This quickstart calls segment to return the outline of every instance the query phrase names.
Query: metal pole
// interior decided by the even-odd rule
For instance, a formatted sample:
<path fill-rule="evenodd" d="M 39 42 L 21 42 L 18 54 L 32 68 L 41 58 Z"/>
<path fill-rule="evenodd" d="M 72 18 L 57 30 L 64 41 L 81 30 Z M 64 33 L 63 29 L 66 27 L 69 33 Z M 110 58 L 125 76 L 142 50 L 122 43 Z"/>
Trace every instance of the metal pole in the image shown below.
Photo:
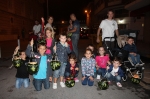
<path fill-rule="evenodd" d="M 17 39 L 19 48 L 20 50 L 20 36 L 18 36 L 18 41 Z"/>
<path fill-rule="evenodd" d="M 1 46 L 0 48 L 0 59 L 1 57 Z"/>
<path fill-rule="evenodd" d="M 49 9 L 48 4 L 48 0 L 47 1 L 47 18 L 49 16 L 49 12 L 48 7 Z"/>

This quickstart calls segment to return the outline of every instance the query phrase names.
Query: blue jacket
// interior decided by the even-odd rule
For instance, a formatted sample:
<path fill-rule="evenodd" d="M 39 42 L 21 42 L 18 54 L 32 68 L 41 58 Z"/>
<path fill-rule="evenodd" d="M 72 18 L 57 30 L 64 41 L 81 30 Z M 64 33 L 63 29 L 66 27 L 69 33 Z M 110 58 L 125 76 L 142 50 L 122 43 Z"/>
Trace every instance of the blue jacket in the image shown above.
<path fill-rule="evenodd" d="M 52 70 L 50 66 L 50 64 L 51 56 L 46 55 L 47 57 L 47 74 L 46 78 L 49 79 L 47 78 L 52 77 Z M 29 58 L 31 54 L 31 50 L 33 48 L 29 45 L 28 45 L 26 50 L 26 54 Z M 36 60 L 39 65 L 40 65 L 41 55 L 38 53 L 34 53 L 35 55 Z"/>
<path fill-rule="evenodd" d="M 58 58 L 59 61 L 65 63 L 67 63 L 68 58 L 68 54 L 72 53 L 71 52 L 69 45 L 68 47 L 64 46 L 59 42 L 56 44 L 56 51 Z"/>
<path fill-rule="evenodd" d="M 123 77 L 124 75 L 122 70 L 121 67 L 119 67 L 118 72 L 117 72 L 119 76 Z M 109 74 L 113 69 L 113 65 L 110 65 L 108 70 Z"/>
<path fill-rule="evenodd" d="M 137 49 L 135 44 L 129 45 L 130 44 L 126 44 L 123 49 L 129 52 L 130 54 L 132 52 L 137 53 Z"/>

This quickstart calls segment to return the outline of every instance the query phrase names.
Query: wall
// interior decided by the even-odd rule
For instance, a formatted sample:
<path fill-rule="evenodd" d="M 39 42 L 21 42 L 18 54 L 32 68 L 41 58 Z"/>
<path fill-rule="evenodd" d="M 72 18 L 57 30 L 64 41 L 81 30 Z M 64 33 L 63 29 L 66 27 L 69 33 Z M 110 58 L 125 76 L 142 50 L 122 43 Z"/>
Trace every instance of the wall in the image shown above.
<path fill-rule="evenodd" d="M 118 25 L 121 24 L 126 24 L 126 28 L 125 29 L 139 30 L 140 31 L 138 36 L 138 40 L 143 40 L 143 30 L 144 32 L 143 28 L 145 28 L 141 25 L 144 23 L 144 17 L 139 18 L 139 19 L 135 17 L 125 17 L 121 18 L 115 18 L 116 22 L 117 20 Z"/>
<path fill-rule="evenodd" d="M 26 37 L 28 36 L 29 29 L 31 32 L 35 20 L 38 19 L 40 20 L 40 17 L 43 16 L 43 5 L 36 0 L 0 0 L 0 25 L 1 23 L 0 30 L 0 41 L 7 40 L 12 40 L 17 37 L 19 35 L 21 35 L 21 31 L 23 27 L 25 29 Z M 12 38 L 9 36 L 13 35 L 13 37 Z M 14 37 L 15 35 L 16 37 Z M 5 35 L 7 36 L 4 36 Z M 7 38 L 4 38 L 5 37 Z"/>

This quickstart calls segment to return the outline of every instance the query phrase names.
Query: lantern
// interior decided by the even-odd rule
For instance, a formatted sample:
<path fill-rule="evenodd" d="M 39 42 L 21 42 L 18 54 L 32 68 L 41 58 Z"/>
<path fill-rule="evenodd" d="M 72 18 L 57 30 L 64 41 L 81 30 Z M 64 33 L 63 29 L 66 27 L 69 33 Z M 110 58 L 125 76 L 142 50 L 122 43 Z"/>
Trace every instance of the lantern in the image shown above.
<path fill-rule="evenodd" d="M 71 37 L 72 35 L 72 33 L 68 33 L 67 36 Z"/>
<path fill-rule="evenodd" d="M 13 65 L 15 68 L 19 68 L 21 65 L 21 58 L 17 57 L 16 56 L 13 60 Z"/>
<path fill-rule="evenodd" d="M 58 59 L 56 54 L 57 53 L 53 54 L 52 59 L 50 63 L 50 65 L 53 71 L 58 70 L 60 68 L 61 64 L 61 63 Z"/>
<path fill-rule="evenodd" d="M 36 74 L 38 72 L 39 68 L 38 63 L 36 62 L 28 62 L 27 67 L 27 71 L 28 69 L 29 74 Z"/>
<path fill-rule="evenodd" d="M 102 79 L 102 80 L 98 82 L 98 86 L 101 90 L 105 90 L 108 89 L 109 85 L 109 84 L 106 78 Z"/>
<path fill-rule="evenodd" d="M 140 83 L 140 79 L 138 74 L 137 74 L 133 75 L 133 77 L 131 78 L 131 82 L 135 84 L 139 84 Z"/>
<path fill-rule="evenodd" d="M 37 44 L 47 44 L 47 42 L 45 38 L 44 37 L 40 37 L 42 38 L 39 38 L 37 42 L 39 43 Z"/>
<path fill-rule="evenodd" d="M 73 87 L 75 84 L 74 77 L 72 76 L 68 77 L 67 76 L 65 83 L 65 85 L 69 88 Z"/>

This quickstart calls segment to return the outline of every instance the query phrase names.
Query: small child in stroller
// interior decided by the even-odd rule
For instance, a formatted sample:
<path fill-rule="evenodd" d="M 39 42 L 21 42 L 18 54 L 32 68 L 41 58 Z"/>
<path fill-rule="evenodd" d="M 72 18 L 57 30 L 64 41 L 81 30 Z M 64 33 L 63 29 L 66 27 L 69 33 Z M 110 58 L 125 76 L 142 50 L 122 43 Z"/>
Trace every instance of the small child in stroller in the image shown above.
<path fill-rule="evenodd" d="M 129 56 L 131 59 L 134 65 L 135 66 L 139 66 L 139 65 L 143 66 L 145 64 L 140 61 L 140 56 L 141 55 L 137 54 L 137 49 L 135 43 L 134 45 L 134 41 L 133 37 L 128 37 L 127 43 L 124 47 L 123 49 L 129 52 Z"/>

